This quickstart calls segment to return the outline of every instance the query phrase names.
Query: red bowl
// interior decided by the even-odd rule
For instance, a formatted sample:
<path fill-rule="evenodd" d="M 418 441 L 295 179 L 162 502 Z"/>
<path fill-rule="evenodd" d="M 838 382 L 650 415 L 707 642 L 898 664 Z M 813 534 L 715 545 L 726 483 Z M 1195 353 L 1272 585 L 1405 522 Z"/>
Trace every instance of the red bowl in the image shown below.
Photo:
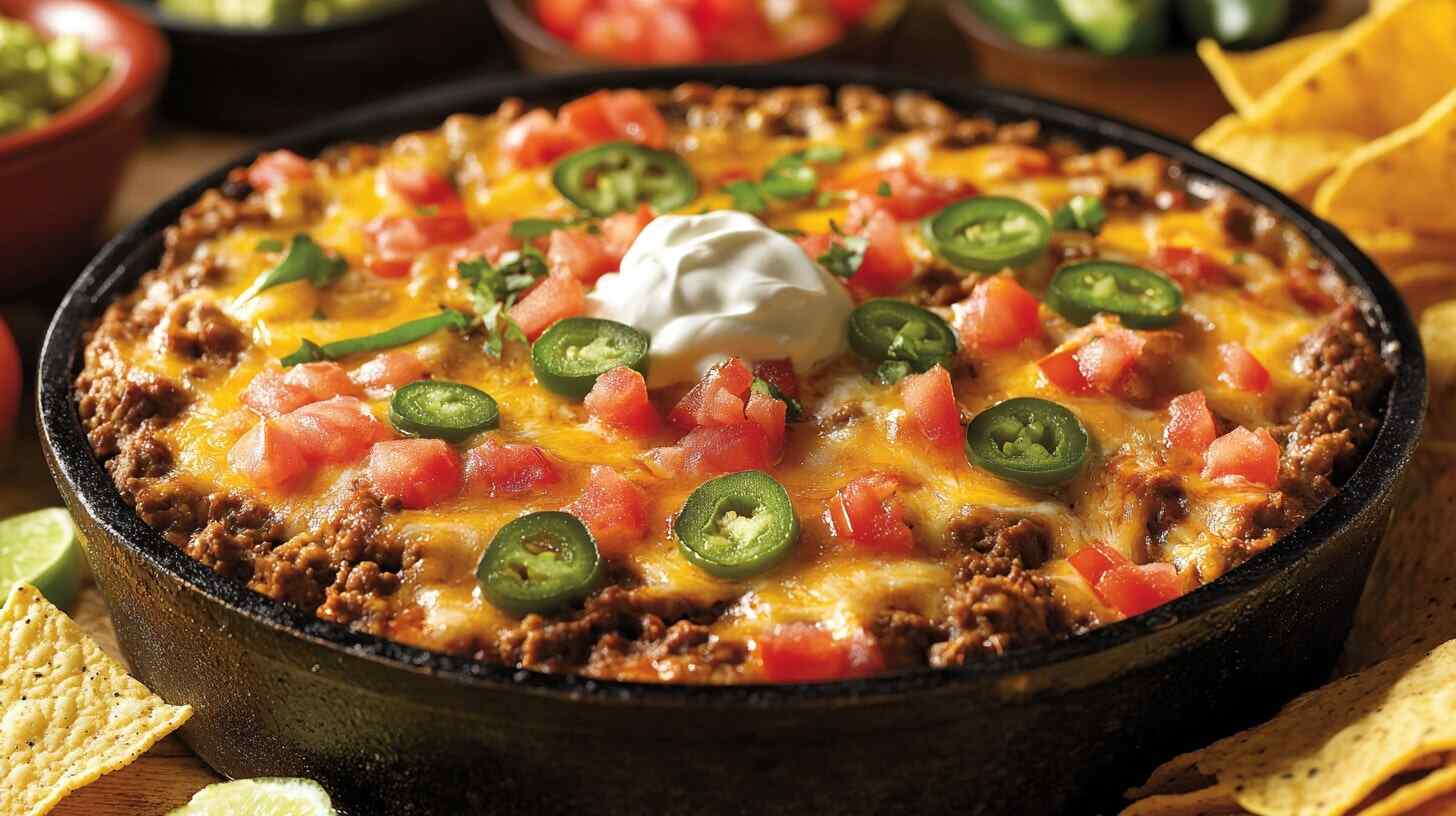
<path fill-rule="evenodd" d="M 75 35 L 90 49 L 112 59 L 111 71 L 99 86 L 40 126 L 0 137 L 0 241 L 0 294 L 34 287 L 69 270 L 75 273 L 95 248 L 98 233 L 127 161 L 141 144 L 169 59 L 168 47 L 160 33 L 138 13 L 107 0 L 0 0 L 0 15 L 24 21 L 48 36 Z"/>

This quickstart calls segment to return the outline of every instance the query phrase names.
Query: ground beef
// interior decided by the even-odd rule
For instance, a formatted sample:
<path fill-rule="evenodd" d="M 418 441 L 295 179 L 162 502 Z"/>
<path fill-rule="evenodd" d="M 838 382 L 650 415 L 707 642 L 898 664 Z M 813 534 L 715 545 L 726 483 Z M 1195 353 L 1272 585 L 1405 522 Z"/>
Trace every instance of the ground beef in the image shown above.
<path fill-rule="evenodd" d="M 717 613 L 680 598 L 659 596 L 640 589 L 633 590 L 611 585 L 588 599 L 581 611 L 561 621 L 530 614 L 499 639 L 493 654 L 483 652 L 478 656 L 522 667 L 556 672 L 572 671 L 603 678 L 642 679 L 689 676 L 695 680 L 731 679 L 748 655 L 744 644 L 716 638 L 707 628 Z"/>
<path fill-rule="evenodd" d="M 248 345 L 248 339 L 233 320 L 217 304 L 206 300 L 184 299 L 172 302 L 166 309 L 152 334 L 157 346 L 182 358 L 205 364 L 208 370 L 224 370 L 236 363 L 239 355 Z"/>
<path fill-rule="evenodd" d="M 1241 516 L 1233 538 L 1244 549 L 1243 557 L 1264 549 L 1315 511 L 1321 504 L 1337 492 L 1337 486 L 1355 468 L 1378 427 L 1378 403 L 1394 374 L 1390 364 L 1383 356 L 1356 304 L 1350 302 L 1338 308 L 1319 330 L 1309 336 L 1294 360 L 1294 369 L 1314 382 L 1314 393 L 1308 404 L 1286 423 L 1270 431 L 1282 447 L 1279 490 Z"/>
<path fill-rule="evenodd" d="M 892 610 L 881 614 L 868 628 L 888 670 L 904 670 L 928 665 L 931 647 L 948 639 L 949 633 L 945 624 L 915 613 L 899 610 Z"/>
<path fill-rule="evenodd" d="M 254 196 L 238 202 L 218 190 L 209 190 L 196 202 L 183 212 L 177 225 L 167 229 L 165 233 L 165 248 L 159 271 L 164 274 L 191 262 L 198 246 L 209 239 L 217 236 L 241 223 L 268 221 L 270 217 L 264 203 Z"/>
<path fill-rule="evenodd" d="M 954 550 L 962 554 L 963 562 L 959 569 L 960 577 L 967 580 L 976 576 L 1007 576 L 1018 566 L 1033 569 L 1045 562 L 1051 551 L 1051 532 L 1042 522 L 1026 518 L 1017 518 L 978 507 L 965 508 L 947 527 L 948 542 Z"/>
<path fill-rule="evenodd" d="M 929 664 L 936 667 L 954 666 L 1046 642 L 1066 627 L 1061 622 L 1062 614 L 1051 596 L 1050 583 L 1044 578 L 1027 572 L 1015 563 L 1006 575 L 976 575 L 969 582 L 958 585 L 953 592 L 949 604 L 948 640 L 932 646 L 929 652 Z"/>
<path fill-rule="evenodd" d="M 85 351 L 86 364 L 76 382 L 77 406 L 80 417 L 94 451 L 104 461 L 119 454 L 128 440 L 144 431 L 164 424 L 177 416 L 188 401 L 187 393 L 173 381 L 128 367 L 109 342 L 99 337 Z M 127 465 L 128 469 L 147 468 L 151 465 L 132 463 Z"/>

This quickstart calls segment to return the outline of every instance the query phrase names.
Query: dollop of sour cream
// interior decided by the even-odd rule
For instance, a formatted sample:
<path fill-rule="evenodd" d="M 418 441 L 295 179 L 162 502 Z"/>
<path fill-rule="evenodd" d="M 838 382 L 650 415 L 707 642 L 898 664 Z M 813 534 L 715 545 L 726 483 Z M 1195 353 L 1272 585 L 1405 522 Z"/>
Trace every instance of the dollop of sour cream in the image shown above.
<path fill-rule="evenodd" d="M 847 349 L 846 324 L 854 305 L 844 287 L 791 240 L 747 213 L 716 210 L 702 215 L 663 215 L 650 222 L 631 245 L 617 272 L 603 276 L 587 299 L 589 314 L 625 323 L 651 335 L 647 383 L 652 388 L 697 380 L 710 368 L 734 355 L 750 361 L 789 358 L 801 375 Z"/>

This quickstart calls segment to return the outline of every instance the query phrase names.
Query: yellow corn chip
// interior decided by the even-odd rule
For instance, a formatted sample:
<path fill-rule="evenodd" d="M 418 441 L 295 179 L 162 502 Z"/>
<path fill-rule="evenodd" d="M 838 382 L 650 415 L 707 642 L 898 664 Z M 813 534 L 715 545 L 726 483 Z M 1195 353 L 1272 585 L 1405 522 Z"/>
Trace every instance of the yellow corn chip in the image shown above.
<path fill-rule="evenodd" d="M 1342 816 L 1398 774 L 1431 757 L 1456 748 L 1456 640 L 1424 654 L 1414 653 L 1394 658 L 1361 673 L 1335 681 L 1290 703 L 1270 722 L 1174 760 L 1154 773 L 1154 779 L 1188 779 L 1191 762 L 1201 774 L 1217 779 L 1217 786 L 1231 792 L 1240 807 L 1263 816 Z"/>
<path fill-rule="evenodd" d="M 1417 808 L 1456 791 L 1456 765 L 1447 765 L 1416 781 L 1404 785 L 1366 809 L 1360 811 L 1360 816 L 1404 816 Z"/>
<path fill-rule="evenodd" d="M 1339 36 L 1339 31 L 1325 31 L 1291 38 L 1258 50 L 1245 52 L 1227 52 L 1214 39 L 1206 39 L 1197 44 L 1197 52 L 1222 92 L 1237 113 L 1247 115 L 1254 110 L 1256 102 L 1286 75 L 1312 54 L 1331 45 Z"/>
<path fill-rule="evenodd" d="M 71 792 L 133 761 L 192 715 L 190 706 L 170 706 L 128 675 L 71 621 L 31 586 L 16 586 L 0 611 L 0 814 L 7 816 L 41 816 Z"/>
<path fill-rule="evenodd" d="M 1193 142 L 1197 148 L 1238 168 L 1287 193 L 1295 193 L 1322 180 L 1338 166 L 1341 161 L 1365 142 L 1361 137 L 1336 131 L 1322 132 L 1310 130 L 1295 132 L 1277 132 L 1237 117 L 1224 117 Z"/>
<path fill-rule="evenodd" d="M 1205 789 L 1187 793 L 1155 795 L 1139 800 L 1123 810 L 1120 816 L 1229 816 L 1245 813 L 1228 789 L 1216 785 Z"/>
<path fill-rule="evenodd" d="M 1452 91 L 1414 122 L 1352 152 L 1320 187 L 1313 204 L 1316 213 L 1345 227 L 1375 230 L 1396 228 L 1420 232 L 1456 234 L 1456 213 L 1450 206 L 1451 191 L 1456 188 L 1456 90 Z"/>
<path fill-rule="evenodd" d="M 1369 141 L 1414 121 L 1451 90 L 1451 78 L 1456 75 L 1456 0 L 1395 0 L 1345 28 L 1330 45 L 1301 62 L 1262 97 L 1246 118 L 1264 129 L 1289 132 L 1341 132 Z"/>

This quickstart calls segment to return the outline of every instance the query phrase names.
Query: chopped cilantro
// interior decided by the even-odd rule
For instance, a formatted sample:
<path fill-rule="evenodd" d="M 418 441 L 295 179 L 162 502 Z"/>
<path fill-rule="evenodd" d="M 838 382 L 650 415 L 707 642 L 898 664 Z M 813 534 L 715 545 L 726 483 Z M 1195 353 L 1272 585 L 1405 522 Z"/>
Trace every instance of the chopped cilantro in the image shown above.
<path fill-rule="evenodd" d="M 761 214 L 766 208 L 766 203 L 758 184 L 753 182 L 740 180 L 732 182 L 724 187 L 725 191 L 729 193 L 732 198 L 732 208 L 738 210 L 752 214 Z"/>

